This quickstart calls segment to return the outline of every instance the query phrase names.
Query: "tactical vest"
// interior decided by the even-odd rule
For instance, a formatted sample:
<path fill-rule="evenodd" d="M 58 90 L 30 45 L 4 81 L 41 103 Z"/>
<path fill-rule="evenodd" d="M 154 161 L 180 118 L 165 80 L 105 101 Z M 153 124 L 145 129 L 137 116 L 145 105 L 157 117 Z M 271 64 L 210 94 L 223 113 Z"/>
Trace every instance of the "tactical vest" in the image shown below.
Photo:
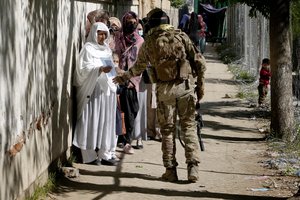
<path fill-rule="evenodd" d="M 187 57 L 183 37 L 187 37 L 184 33 L 179 30 L 171 30 L 167 31 L 159 30 L 154 33 L 150 35 L 146 44 L 147 56 L 151 64 L 151 69 L 148 68 L 150 78 L 154 83 L 155 79 L 159 81 L 186 80 L 192 74 L 192 70 L 189 61 L 185 58 Z"/>

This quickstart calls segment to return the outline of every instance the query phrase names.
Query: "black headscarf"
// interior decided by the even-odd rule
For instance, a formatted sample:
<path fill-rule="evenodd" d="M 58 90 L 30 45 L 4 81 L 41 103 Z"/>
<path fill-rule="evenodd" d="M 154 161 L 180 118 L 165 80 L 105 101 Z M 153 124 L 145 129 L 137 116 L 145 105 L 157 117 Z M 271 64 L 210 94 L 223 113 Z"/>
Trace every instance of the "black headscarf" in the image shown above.
<path fill-rule="evenodd" d="M 148 18 L 148 22 L 149 28 L 153 28 L 162 24 L 169 24 L 170 22 L 170 20 L 167 14 L 162 10 L 158 8 L 156 8 L 152 10 L 147 14 Z"/>

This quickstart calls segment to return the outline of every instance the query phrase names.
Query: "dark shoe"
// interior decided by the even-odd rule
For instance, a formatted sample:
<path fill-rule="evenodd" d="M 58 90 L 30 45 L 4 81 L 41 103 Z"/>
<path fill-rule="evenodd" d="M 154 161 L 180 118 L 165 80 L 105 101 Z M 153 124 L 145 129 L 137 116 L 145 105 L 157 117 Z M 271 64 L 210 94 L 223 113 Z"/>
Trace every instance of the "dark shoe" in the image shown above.
<path fill-rule="evenodd" d="M 163 181 L 175 182 L 178 181 L 177 171 L 176 168 L 166 168 L 166 172 L 161 176 L 163 177 L 161 177 Z"/>
<path fill-rule="evenodd" d="M 135 149 L 143 149 L 143 144 L 142 139 L 138 139 L 136 143 L 136 146 L 131 146 Z"/>
<path fill-rule="evenodd" d="M 97 166 L 101 165 L 101 162 L 97 159 L 91 162 L 87 163 L 84 164 L 95 165 L 99 165 Z"/>
<path fill-rule="evenodd" d="M 143 149 L 143 145 L 135 145 L 137 146 L 132 146 L 132 148 L 137 149 Z"/>
<path fill-rule="evenodd" d="M 119 143 L 118 142 L 117 147 L 122 148 L 124 148 L 124 144 L 123 143 Z"/>
<path fill-rule="evenodd" d="M 113 157 L 110 159 L 116 162 L 119 162 L 121 160 L 117 157 Z"/>
<path fill-rule="evenodd" d="M 112 159 L 107 160 L 103 159 L 102 158 L 101 163 L 102 165 L 115 166 L 117 163 L 118 162 Z"/>
<path fill-rule="evenodd" d="M 198 175 L 198 165 L 196 164 L 188 164 L 188 181 L 192 182 L 193 183 L 197 182 L 199 178 Z"/>

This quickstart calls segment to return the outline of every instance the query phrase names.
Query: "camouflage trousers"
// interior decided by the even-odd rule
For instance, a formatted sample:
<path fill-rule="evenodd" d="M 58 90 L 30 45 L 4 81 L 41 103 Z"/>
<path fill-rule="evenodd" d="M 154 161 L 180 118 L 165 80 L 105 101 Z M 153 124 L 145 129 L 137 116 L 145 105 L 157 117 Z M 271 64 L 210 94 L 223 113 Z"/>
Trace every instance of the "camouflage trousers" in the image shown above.
<path fill-rule="evenodd" d="M 184 96 L 168 100 L 169 101 L 158 101 L 157 116 L 162 136 L 162 155 L 164 167 L 169 168 L 176 167 L 178 164 L 175 157 L 176 153 L 176 145 L 175 141 L 176 135 L 176 125 L 177 113 L 179 118 L 179 124 L 181 128 L 181 137 L 185 144 L 185 151 L 186 163 L 200 163 L 200 148 L 196 131 L 195 110 L 195 98 L 193 94 L 189 93 Z"/>

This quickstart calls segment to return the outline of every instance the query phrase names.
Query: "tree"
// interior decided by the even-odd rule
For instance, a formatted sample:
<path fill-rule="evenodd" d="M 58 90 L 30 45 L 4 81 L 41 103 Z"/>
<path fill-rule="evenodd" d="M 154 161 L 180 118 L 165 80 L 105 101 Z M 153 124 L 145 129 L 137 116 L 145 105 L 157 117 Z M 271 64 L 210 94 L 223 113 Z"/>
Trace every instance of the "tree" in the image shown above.
<path fill-rule="evenodd" d="M 294 117 L 292 101 L 292 71 L 291 50 L 290 19 L 290 8 L 291 0 L 259 0 L 261 1 L 253 0 L 233 0 L 230 2 L 239 2 L 251 6 L 250 15 L 255 17 L 257 12 L 259 12 L 270 19 L 270 56 L 272 77 L 271 86 L 271 130 L 276 136 L 290 142 L 294 140 L 296 136 L 294 129 Z"/>
<path fill-rule="evenodd" d="M 290 0 L 277 0 L 271 2 L 270 9 L 270 46 L 271 68 L 272 73 L 271 92 L 271 126 L 272 130 L 285 140 L 290 141 L 294 140 L 294 117 L 292 97 L 293 97 L 292 90 L 292 70 L 290 34 Z"/>
<path fill-rule="evenodd" d="M 172 8 L 173 7 L 178 8 L 182 6 L 185 2 L 184 0 L 170 0 Z"/>

